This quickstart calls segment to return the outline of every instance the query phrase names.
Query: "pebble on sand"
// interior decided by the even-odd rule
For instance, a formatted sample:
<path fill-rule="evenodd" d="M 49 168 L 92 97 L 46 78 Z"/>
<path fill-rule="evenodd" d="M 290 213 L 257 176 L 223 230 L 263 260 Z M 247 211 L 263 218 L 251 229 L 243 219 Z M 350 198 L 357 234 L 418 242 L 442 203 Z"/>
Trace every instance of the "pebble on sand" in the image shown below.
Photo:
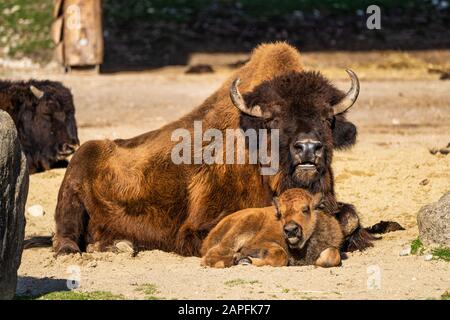
<path fill-rule="evenodd" d="M 429 255 L 425 255 L 424 258 L 425 261 L 431 261 L 433 259 L 433 255 L 431 254 L 427 254 Z"/>
<path fill-rule="evenodd" d="M 28 207 L 27 211 L 28 215 L 35 217 L 41 217 L 45 215 L 45 213 L 44 209 L 41 205 L 37 204 L 35 205 L 31 205 L 33 206 Z"/>
<path fill-rule="evenodd" d="M 401 256 L 407 256 L 411 254 L 411 247 L 407 247 L 403 249 L 402 249 L 399 254 Z"/>

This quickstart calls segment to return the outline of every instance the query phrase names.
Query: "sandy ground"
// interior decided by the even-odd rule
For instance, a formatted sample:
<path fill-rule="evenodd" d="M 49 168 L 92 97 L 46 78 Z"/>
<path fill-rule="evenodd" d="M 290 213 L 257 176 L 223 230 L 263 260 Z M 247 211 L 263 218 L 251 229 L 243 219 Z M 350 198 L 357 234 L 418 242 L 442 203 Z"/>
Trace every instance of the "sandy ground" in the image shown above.
<path fill-rule="evenodd" d="M 450 188 L 450 156 L 429 154 L 430 147 L 445 147 L 450 141 L 450 81 L 438 81 L 436 76 L 409 77 L 406 70 L 401 75 L 384 79 L 379 76 L 371 78 L 369 73 L 363 70 L 361 95 L 350 116 L 359 128 L 358 145 L 350 151 L 336 152 L 334 164 L 337 194 L 340 200 L 355 204 L 359 211 L 364 225 L 370 225 L 381 220 L 395 220 L 402 224 L 407 230 L 387 234 L 368 251 L 351 253 L 340 268 L 324 269 L 312 267 L 259 268 L 251 267 L 235 267 L 223 270 L 208 269 L 200 267 L 198 258 L 184 258 L 173 254 L 156 251 L 141 252 L 135 257 L 125 254 L 99 253 L 53 258 L 53 253 L 47 248 L 28 250 L 24 252 L 19 274 L 18 294 L 39 294 L 66 289 L 66 280 L 70 278 L 70 270 L 79 267 L 81 291 L 108 291 L 129 298 L 148 298 L 149 294 L 139 290 L 142 285 L 151 284 L 156 288 L 151 297 L 170 299 L 416 299 L 439 298 L 443 292 L 450 289 L 450 264 L 439 260 L 426 261 L 420 256 L 399 256 L 399 252 L 418 236 L 416 214 L 423 205 L 436 200 Z M 210 75 L 184 75 L 181 68 L 170 68 L 153 72 L 107 75 L 78 75 L 38 74 L 37 77 L 59 80 L 72 89 L 75 98 L 80 140 L 85 141 L 90 139 L 128 137 L 157 128 L 189 111 L 216 89 L 228 74 L 226 70 Z M 27 206 L 41 203 L 47 214 L 42 218 L 28 217 L 26 235 L 49 235 L 54 229 L 53 217 L 57 194 L 65 169 L 59 169 L 32 176 Z M 335 76 L 332 69 L 329 73 L 340 88 L 347 88 L 346 74 Z M 29 77 L 23 75 L 12 78 Z"/>

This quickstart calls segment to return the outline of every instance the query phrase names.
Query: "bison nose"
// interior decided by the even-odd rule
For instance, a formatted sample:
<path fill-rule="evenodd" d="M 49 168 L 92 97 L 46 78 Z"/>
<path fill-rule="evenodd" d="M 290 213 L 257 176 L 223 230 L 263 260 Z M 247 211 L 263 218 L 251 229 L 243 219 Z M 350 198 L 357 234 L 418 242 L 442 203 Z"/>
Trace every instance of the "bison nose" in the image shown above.
<path fill-rule="evenodd" d="M 300 237 L 301 237 L 301 229 L 299 225 L 295 223 L 291 222 L 284 226 L 284 232 L 287 238 Z"/>
<path fill-rule="evenodd" d="M 301 158 L 302 162 L 314 162 L 318 152 L 322 149 L 322 143 L 319 141 L 300 141 L 295 144 L 295 145 Z"/>
<path fill-rule="evenodd" d="M 60 154 L 67 155 L 73 154 L 79 146 L 78 144 L 74 144 L 64 143 L 60 149 Z"/>

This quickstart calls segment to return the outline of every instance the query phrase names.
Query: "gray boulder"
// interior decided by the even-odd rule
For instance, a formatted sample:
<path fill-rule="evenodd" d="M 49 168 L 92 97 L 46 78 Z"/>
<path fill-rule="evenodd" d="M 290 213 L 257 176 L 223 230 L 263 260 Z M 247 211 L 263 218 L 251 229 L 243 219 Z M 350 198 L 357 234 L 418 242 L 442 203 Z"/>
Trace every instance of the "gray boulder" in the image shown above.
<path fill-rule="evenodd" d="M 15 293 L 17 282 L 17 270 L 20 266 L 25 228 L 25 218 L 24 214 L 25 204 L 28 192 L 28 172 L 26 159 L 21 150 L 16 128 L 13 121 L 7 113 L 0 110 L 0 299 L 12 299 Z"/>
<path fill-rule="evenodd" d="M 429 204 L 421 208 L 418 214 L 417 219 L 420 237 L 422 242 L 427 245 L 437 244 L 443 246 L 450 247 L 450 190 L 440 198 L 437 202 Z"/>

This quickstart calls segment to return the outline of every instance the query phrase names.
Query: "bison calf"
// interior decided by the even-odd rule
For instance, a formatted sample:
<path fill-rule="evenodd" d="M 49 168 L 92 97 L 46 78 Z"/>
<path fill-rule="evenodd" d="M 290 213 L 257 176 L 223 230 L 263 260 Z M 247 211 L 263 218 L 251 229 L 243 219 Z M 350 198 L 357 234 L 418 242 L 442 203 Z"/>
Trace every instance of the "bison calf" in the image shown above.
<path fill-rule="evenodd" d="M 75 110 L 71 91 L 58 82 L 33 80 L 12 82 L 0 80 L 0 108 L 10 114 L 17 128 L 20 142 L 27 159 L 30 174 L 61 166 L 65 166 L 67 162 L 66 158 L 73 153 L 79 144 L 75 116 Z"/>
<path fill-rule="evenodd" d="M 343 234 L 340 226 L 336 218 L 322 211 L 320 201 L 322 196 L 318 194 L 314 196 L 302 189 L 295 188 L 286 190 L 278 200 L 274 200 L 275 206 L 245 209 L 234 213 L 224 218 L 209 234 L 202 244 L 202 265 L 219 268 L 228 267 L 238 264 L 252 264 L 259 266 L 311 265 L 312 264 L 323 267 L 330 267 L 337 266 L 341 263 L 339 249 L 343 241 Z"/>

